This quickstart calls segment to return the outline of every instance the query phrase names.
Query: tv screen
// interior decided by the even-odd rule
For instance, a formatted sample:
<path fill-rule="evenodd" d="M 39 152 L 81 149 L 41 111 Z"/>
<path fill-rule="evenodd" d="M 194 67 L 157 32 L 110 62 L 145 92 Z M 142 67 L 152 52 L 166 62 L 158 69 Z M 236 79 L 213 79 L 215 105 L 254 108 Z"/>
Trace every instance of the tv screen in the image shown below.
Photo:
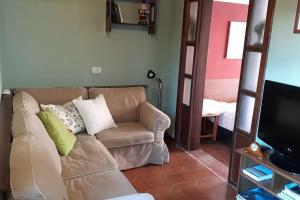
<path fill-rule="evenodd" d="M 259 127 L 258 130 L 258 137 L 263 141 L 272 147 L 278 153 L 285 157 L 285 159 L 299 166 L 300 160 L 300 88 L 298 87 L 270 81 L 266 81 L 265 84 L 264 92 L 261 110 Z"/>

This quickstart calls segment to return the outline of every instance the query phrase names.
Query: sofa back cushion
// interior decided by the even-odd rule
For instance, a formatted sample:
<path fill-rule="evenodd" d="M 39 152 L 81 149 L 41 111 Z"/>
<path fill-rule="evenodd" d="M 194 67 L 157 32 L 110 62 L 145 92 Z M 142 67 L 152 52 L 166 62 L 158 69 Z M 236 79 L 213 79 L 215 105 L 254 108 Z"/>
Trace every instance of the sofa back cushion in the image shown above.
<path fill-rule="evenodd" d="M 26 92 L 22 91 L 18 91 L 15 95 L 13 99 L 13 111 L 15 112 L 18 110 L 27 110 L 35 114 L 40 112 L 40 109 L 38 103 L 31 95 Z"/>
<path fill-rule="evenodd" d="M 109 109 L 112 115 L 115 122 L 137 122 L 138 120 L 138 108 L 140 104 L 146 100 L 145 88 L 143 87 L 128 87 L 124 88 L 90 88 L 88 92 L 89 92 L 89 98 L 95 98 L 102 93 L 107 103 Z"/>
<path fill-rule="evenodd" d="M 48 153 L 41 142 L 37 138 L 30 135 L 26 136 L 16 138 L 15 137 L 13 141 L 10 159 L 10 183 L 12 192 L 14 199 L 23 199 L 46 200 L 62 200 L 69 199 L 65 189 L 64 184 L 60 175 L 57 171 Z"/>
<path fill-rule="evenodd" d="M 30 88 L 18 89 L 14 90 L 18 93 L 19 91 L 23 91 L 31 95 L 38 103 L 39 104 L 49 104 L 62 105 L 73 100 L 74 99 L 82 95 L 83 99 L 87 99 L 88 97 L 88 93 L 86 88 L 82 87 L 71 87 L 69 88 Z"/>
<path fill-rule="evenodd" d="M 12 132 L 13 138 L 15 138 L 27 136 L 33 136 L 38 140 L 41 145 L 43 145 L 48 152 L 59 174 L 61 173 L 62 169 L 61 163 L 60 161 L 60 157 L 54 143 L 49 136 L 44 126 L 41 121 L 36 115 L 36 114 L 30 112 L 26 110 L 19 110 L 15 112 L 14 112 L 13 116 L 12 125 Z"/>

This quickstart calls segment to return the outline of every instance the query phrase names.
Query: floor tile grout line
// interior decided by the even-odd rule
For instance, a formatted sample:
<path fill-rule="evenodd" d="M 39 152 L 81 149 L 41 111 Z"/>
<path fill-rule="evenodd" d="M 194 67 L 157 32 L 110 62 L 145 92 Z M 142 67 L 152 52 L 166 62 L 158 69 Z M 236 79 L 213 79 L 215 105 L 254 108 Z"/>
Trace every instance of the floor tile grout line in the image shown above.
<path fill-rule="evenodd" d="M 199 163 L 201 164 L 205 167 L 215 175 L 219 178 L 225 182 L 227 182 L 227 180 L 225 179 L 220 175 L 213 170 L 204 163 L 199 160 L 193 155 L 181 147 L 178 147 L 188 155 L 198 162 Z"/>

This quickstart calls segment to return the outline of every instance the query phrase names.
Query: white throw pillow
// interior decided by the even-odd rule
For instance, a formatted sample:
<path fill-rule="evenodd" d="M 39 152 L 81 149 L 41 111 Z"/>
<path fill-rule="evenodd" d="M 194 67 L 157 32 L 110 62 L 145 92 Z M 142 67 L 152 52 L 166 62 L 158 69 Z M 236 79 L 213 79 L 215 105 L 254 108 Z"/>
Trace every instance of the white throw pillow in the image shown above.
<path fill-rule="evenodd" d="M 100 95 L 94 99 L 86 100 L 73 100 L 74 105 L 76 106 L 80 113 L 85 123 L 88 134 L 93 135 L 94 135 L 104 130 L 112 128 L 117 127 L 108 108 L 105 100 L 103 96 L 104 95 Z"/>
<path fill-rule="evenodd" d="M 75 134 L 86 130 L 86 128 L 83 120 L 79 112 L 73 103 L 72 101 L 62 105 L 55 105 L 49 104 L 51 105 L 45 105 L 41 104 L 41 107 L 43 111 L 45 111 L 49 109 L 52 109 L 58 116 L 63 122 L 70 131 Z M 82 98 L 81 96 L 76 99 L 77 100 L 82 100 Z"/>

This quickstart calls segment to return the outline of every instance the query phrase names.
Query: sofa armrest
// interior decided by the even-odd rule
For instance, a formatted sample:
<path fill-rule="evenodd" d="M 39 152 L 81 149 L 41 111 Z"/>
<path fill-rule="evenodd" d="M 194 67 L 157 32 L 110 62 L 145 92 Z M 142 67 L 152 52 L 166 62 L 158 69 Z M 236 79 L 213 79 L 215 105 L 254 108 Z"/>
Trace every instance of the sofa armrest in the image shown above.
<path fill-rule="evenodd" d="M 109 199 L 106 200 L 155 200 L 152 195 L 151 195 L 147 193 L 139 193 L 141 194 L 136 194 L 125 196 L 118 197 Z"/>
<path fill-rule="evenodd" d="M 155 134 L 155 142 L 162 141 L 165 130 L 169 128 L 171 123 L 171 121 L 169 117 L 161 111 L 149 103 L 148 102 L 144 102 L 140 105 L 139 112 L 139 122 L 142 123 Z"/>

